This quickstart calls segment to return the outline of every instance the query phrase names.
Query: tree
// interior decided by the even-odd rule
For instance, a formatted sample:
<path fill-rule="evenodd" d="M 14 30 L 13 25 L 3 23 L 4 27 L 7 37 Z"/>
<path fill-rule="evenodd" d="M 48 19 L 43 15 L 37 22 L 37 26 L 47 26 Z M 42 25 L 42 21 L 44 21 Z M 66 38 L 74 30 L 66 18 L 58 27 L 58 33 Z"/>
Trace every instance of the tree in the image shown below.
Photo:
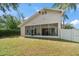
<path fill-rule="evenodd" d="M 24 17 L 23 14 L 18 10 L 18 8 L 20 4 L 17 3 L 0 3 L 0 11 L 2 11 L 4 13 L 2 16 L 0 16 L 0 29 L 3 27 L 4 28 L 7 27 L 8 28 L 8 26 L 9 26 L 9 28 L 13 27 L 13 25 L 12 25 L 11 21 L 14 23 L 14 22 L 17 22 L 18 20 L 15 21 L 15 19 L 17 19 L 17 18 L 9 15 L 7 15 L 7 12 L 6 11 L 11 11 L 11 8 L 16 11 L 19 17 L 18 17 L 20 22 L 20 19 L 23 19 Z M 8 25 L 5 25 L 6 22 Z M 11 23 L 10 26 L 9 23 Z M 14 24 L 14 26 L 17 24 Z M 12 19 L 12 20 L 11 20 Z M 14 19 L 14 20 L 13 19 Z M 4 25 L 5 25 L 5 26 Z"/>
<path fill-rule="evenodd" d="M 76 5 L 78 4 L 75 3 L 56 3 L 51 7 L 59 8 L 57 9 L 69 10 L 74 9 L 75 11 L 77 6 Z"/>
<path fill-rule="evenodd" d="M 23 19 L 24 16 L 23 15 L 18 9 L 18 8 L 20 4 L 18 3 L 0 3 L 0 11 L 1 11 L 6 15 L 7 12 L 5 11 L 11 11 L 11 8 L 16 11 L 20 19 L 21 17 Z"/>
<path fill-rule="evenodd" d="M 65 24 L 64 28 L 67 29 L 74 29 L 75 27 L 71 24 Z"/>
<path fill-rule="evenodd" d="M 18 25 L 22 22 L 21 21 L 15 17 L 10 15 L 5 15 L 0 17 L 2 17 L 2 22 L 0 24 L 1 24 L 0 28 L 5 29 L 18 29 Z M 3 19 L 3 17 L 4 17 L 4 18 Z"/>
<path fill-rule="evenodd" d="M 19 4 L 15 3 L 0 3 L 0 11 L 2 11 L 6 16 L 6 11 L 11 11 L 11 8 L 16 11 L 17 11 L 17 9 L 19 6 Z M 0 17 L 0 24 L 2 20 L 2 17 Z M 3 18 L 4 18 L 4 17 L 3 16 Z"/>
<path fill-rule="evenodd" d="M 7 9 L 9 12 L 11 9 L 10 8 L 14 9 L 13 10 L 17 10 L 17 9 L 19 5 L 20 4 L 14 3 L 0 3 L 0 10 L 5 13 Z"/>
<path fill-rule="evenodd" d="M 51 7 L 59 9 L 63 9 L 64 11 L 63 18 L 64 16 L 63 25 L 63 29 L 64 27 L 64 21 L 65 19 L 69 19 L 69 18 L 66 13 L 67 10 L 69 10 L 73 9 L 75 11 L 77 7 L 76 5 L 78 4 L 75 3 L 56 3 Z"/>

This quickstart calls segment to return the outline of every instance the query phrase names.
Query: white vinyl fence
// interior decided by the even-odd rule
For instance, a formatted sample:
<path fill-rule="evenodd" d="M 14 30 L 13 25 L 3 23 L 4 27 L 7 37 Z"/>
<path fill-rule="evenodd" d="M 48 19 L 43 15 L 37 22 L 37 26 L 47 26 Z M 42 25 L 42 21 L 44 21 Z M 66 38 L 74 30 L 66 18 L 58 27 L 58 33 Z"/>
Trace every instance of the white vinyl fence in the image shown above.
<path fill-rule="evenodd" d="M 79 30 L 73 29 L 61 29 L 61 38 L 64 39 L 72 41 L 79 42 Z"/>

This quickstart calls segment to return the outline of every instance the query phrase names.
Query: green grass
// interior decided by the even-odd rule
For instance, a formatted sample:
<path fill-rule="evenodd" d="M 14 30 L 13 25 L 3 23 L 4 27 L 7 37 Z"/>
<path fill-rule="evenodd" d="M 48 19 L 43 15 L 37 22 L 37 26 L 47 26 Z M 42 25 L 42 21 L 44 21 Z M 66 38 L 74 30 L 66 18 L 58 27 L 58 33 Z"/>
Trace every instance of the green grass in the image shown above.
<path fill-rule="evenodd" d="M 47 55 L 54 56 L 54 55 L 57 56 L 62 55 L 60 56 L 67 55 L 79 55 L 79 43 L 68 42 L 64 41 L 46 40 L 28 38 L 20 37 L 16 36 L 18 37 L 12 37 L 4 38 L 0 38 L 0 55 L 4 56 L 4 55 L 8 56 L 6 55 L 11 56 L 18 55 L 18 56 L 22 55 L 22 56 L 26 55 L 26 56 L 30 55 L 35 56 L 33 55 L 38 56 L 36 55 L 44 56 L 42 55 L 47 56 L 45 55 L 49 56 Z"/>

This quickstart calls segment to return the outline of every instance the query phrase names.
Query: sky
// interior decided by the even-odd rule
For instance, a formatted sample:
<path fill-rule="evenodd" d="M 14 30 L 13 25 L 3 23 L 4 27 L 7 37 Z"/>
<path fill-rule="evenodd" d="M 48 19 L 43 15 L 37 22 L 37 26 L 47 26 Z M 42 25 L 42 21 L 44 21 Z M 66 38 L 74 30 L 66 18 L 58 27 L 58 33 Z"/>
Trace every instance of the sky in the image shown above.
<path fill-rule="evenodd" d="M 26 19 L 32 15 L 36 12 L 43 8 L 51 8 L 53 4 L 54 3 L 39 3 L 31 4 L 31 6 L 28 5 L 30 4 L 26 4 L 22 3 L 24 4 L 20 4 L 19 9 L 18 7 L 19 12 L 23 13 L 23 14 Z M 69 23 L 74 25 L 72 26 L 75 26 L 75 28 L 79 29 L 79 5 L 77 5 L 77 10 L 76 11 L 72 10 L 67 11 L 66 14 L 68 15 L 69 19 L 66 19 L 65 23 Z M 14 16 L 18 17 L 18 14 L 16 13 L 17 12 L 11 9 L 10 13 L 8 10 L 7 13 L 8 14 L 10 14 Z M 3 14 L 0 10 L 0 15 L 2 15 Z"/>

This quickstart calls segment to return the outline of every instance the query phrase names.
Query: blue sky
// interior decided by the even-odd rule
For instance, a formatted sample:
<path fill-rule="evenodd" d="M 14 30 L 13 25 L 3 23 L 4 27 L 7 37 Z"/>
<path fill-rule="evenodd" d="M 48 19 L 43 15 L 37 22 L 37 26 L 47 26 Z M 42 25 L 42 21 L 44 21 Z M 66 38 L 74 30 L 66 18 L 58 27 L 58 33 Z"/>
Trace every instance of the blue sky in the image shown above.
<path fill-rule="evenodd" d="M 34 14 L 34 13 L 42 8 L 51 8 L 53 4 L 54 3 L 34 3 L 36 4 L 32 4 L 30 7 L 28 4 L 20 4 L 19 8 L 18 9 L 22 14 L 23 12 L 24 17 L 27 18 Z M 78 4 L 77 9 L 76 11 L 72 10 L 66 12 L 66 13 L 69 17 L 70 18 L 66 20 L 65 23 L 70 23 L 74 25 L 75 27 L 79 29 L 79 6 Z M 18 18 L 16 11 L 14 11 L 11 9 L 13 11 L 9 12 L 7 10 L 7 13 L 13 15 L 13 16 L 17 16 Z M 3 14 L 0 10 L 0 15 L 2 15 Z"/>
<path fill-rule="evenodd" d="M 48 3 L 49 4 L 33 4 L 30 6 L 27 4 L 21 4 L 19 9 L 20 9 L 21 12 L 24 13 L 25 18 L 26 17 L 30 16 L 36 12 L 37 11 L 41 9 L 42 8 L 51 8 L 52 4 Z"/>

